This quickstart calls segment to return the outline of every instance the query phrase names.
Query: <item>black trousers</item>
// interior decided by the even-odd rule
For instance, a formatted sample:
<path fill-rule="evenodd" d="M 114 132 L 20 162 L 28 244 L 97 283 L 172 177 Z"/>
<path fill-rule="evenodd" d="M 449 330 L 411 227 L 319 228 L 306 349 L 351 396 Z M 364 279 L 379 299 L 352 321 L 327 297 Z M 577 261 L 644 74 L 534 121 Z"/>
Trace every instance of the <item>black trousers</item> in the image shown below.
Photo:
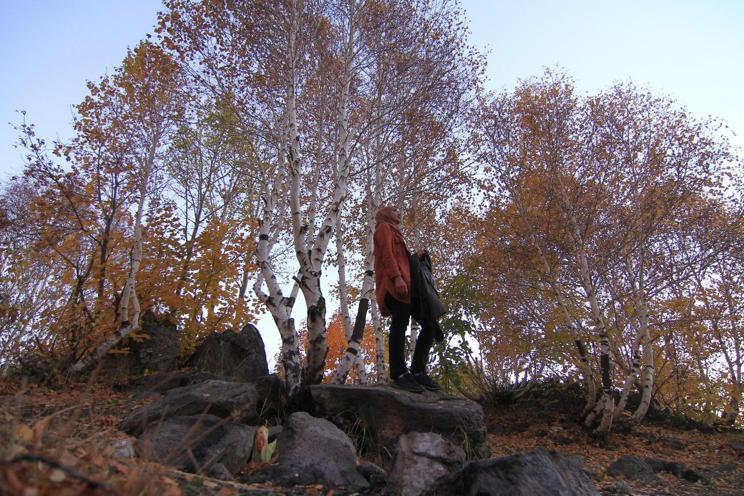
<path fill-rule="evenodd" d="M 385 296 L 385 304 L 392 313 L 392 320 L 389 333 L 390 378 L 396 378 L 407 370 L 405 363 L 405 348 L 406 332 L 411 316 L 411 305 L 401 302 L 388 293 Z M 434 336 L 434 329 L 429 326 L 421 325 L 421 330 L 418 336 L 411 364 L 411 372 L 418 373 L 425 373 Z"/>

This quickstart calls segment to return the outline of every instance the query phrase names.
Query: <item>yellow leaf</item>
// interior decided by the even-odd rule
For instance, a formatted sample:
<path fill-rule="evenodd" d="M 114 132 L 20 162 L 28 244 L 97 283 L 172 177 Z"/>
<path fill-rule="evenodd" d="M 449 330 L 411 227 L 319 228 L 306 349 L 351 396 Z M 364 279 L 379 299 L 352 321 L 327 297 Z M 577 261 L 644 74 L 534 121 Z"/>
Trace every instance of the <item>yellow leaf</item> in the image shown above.
<path fill-rule="evenodd" d="M 28 444 L 32 443 L 33 437 L 33 432 L 31 428 L 24 424 L 19 424 L 16 428 L 16 437 L 22 442 Z"/>

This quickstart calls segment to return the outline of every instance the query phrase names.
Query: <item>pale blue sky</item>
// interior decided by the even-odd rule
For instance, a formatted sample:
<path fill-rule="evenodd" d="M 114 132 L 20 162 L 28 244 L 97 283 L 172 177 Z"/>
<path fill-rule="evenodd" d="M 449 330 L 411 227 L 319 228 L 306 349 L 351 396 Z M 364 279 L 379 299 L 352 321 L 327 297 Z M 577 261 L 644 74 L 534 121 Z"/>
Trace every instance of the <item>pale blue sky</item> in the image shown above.
<path fill-rule="evenodd" d="M 544 0 L 500 1 L 466 0 L 462 2 L 470 23 L 473 43 L 488 50 L 489 88 L 511 88 L 518 79 L 540 74 L 544 66 L 561 66 L 576 79 L 579 90 L 592 91 L 628 79 L 674 98 L 697 115 L 713 114 L 725 120 L 739 136 L 735 142 L 744 146 L 744 1 L 628 0 L 621 2 L 598 0 Z M 22 170 L 21 152 L 12 148 L 17 136 L 7 123 L 21 121 L 15 110 L 27 110 L 29 120 L 37 124 L 39 134 L 45 138 L 71 137 L 72 105 L 78 103 L 86 94 L 85 81 L 99 77 L 120 63 L 128 47 L 134 46 L 153 26 L 162 3 L 158 0 L 0 0 L 0 175 L 1 180 Z"/>
<path fill-rule="evenodd" d="M 712 114 L 725 120 L 738 134 L 737 143 L 744 146 L 744 2 L 737 0 L 625 0 L 621 2 L 605 0 L 545 0 L 499 1 L 465 0 L 463 4 L 468 14 L 475 45 L 490 47 L 488 74 L 492 88 L 511 88 L 518 79 L 541 73 L 544 66 L 560 66 L 576 79 L 578 88 L 584 91 L 594 91 L 608 86 L 616 81 L 632 80 L 638 85 L 648 87 L 656 93 L 670 96 L 699 116 Z"/>
<path fill-rule="evenodd" d="M 85 85 L 86 80 L 95 80 L 121 63 L 128 47 L 134 47 L 155 24 L 157 11 L 162 8 L 160 0 L 0 0 L 0 181 L 12 174 L 19 174 L 23 169 L 22 152 L 12 147 L 18 136 L 8 123 L 18 124 L 22 118 L 15 110 L 27 110 L 27 121 L 37 123 L 37 133 L 49 141 L 57 137 L 64 139 L 71 137 L 72 105 L 79 103 L 87 92 Z"/>

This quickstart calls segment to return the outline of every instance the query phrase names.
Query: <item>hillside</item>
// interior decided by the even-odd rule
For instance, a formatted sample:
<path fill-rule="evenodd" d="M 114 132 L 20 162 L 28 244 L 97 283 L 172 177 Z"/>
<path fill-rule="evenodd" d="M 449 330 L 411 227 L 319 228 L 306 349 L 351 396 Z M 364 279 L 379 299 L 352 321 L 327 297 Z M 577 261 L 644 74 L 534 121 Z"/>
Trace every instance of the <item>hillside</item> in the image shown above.
<path fill-rule="evenodd" d="M 168 496 L 206 494 L 225 496 L 233 494 L 348 494 L 318 485 L 306 486 L 286 490 L 271 484 L 241 484 L 255 467 L 249 466 L 236 476 L 236 482 L 227 482 L 183 473 L 162 465 L 133 458 L 128 436 L 117 428 L 121 420 L 136 407 L 149 401 L 148 396 L 136 398 L 133 392 L 117 392 L 106 386 L 72 383 L 54 389 L 21 382 L 7 382 L 0 386 L 1 419 L 0 444 L 3 448 L 0 486 L 2 495 L 77 495 L 81 494 L 162 495 Z M 720 432 L 704 429 L 652 413 L 645 424 L 630 431 L 616 432 L 601 438 L 592 437 L 576 423 L 576 408 L 581 405 L 564 386 L 537 387 L 516 399 L 507 396 L 496 398 L 486 407 L 487 443 L 494 458 L 542 447 L 570 457 L 577 456 L 601 494 L 675 495 L 712 494 L 728 495 L 743 494 L 744 466 L 744 433 L 734 431 Z M 631 475 L 612 476 L 607 473 L 610 466 L 623 456 L 632 456 L 644 461 L 656 460 L 657 473 L 646 474 L 652 481 L 637 480 Z M 384 466 L 384 456 L 371 461 Z M 637 468 L 637 477 L 645 475 Z"/>

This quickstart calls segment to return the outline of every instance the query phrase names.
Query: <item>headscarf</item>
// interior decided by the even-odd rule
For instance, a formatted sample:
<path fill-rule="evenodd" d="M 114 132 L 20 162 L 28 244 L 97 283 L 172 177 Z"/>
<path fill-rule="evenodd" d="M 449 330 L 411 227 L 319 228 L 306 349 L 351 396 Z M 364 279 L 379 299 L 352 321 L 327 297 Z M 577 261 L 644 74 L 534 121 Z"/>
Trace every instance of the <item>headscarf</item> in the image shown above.
<path fill-rule="evenodd" d="M 376 226 L 378 226 L 382 223 L 388 223 L 396 234 L 402 239 L 402 234 L 399 227 L 399 223 L 394 218 L 395 207 L 388 205 L 386 205 L 381 207 L 377 210 L 375 218 L 376 222 Z"/>

